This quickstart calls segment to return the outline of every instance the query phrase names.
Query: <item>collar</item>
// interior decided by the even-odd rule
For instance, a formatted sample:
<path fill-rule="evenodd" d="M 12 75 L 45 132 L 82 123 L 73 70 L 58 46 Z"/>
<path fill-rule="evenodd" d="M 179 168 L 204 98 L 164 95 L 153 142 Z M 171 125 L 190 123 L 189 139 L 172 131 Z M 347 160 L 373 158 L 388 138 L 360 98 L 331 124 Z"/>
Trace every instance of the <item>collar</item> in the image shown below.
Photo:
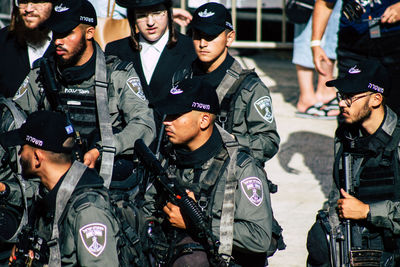
<path fill-rule="evenodd" d="M 189 151 L 185 149 L 181 148 L 175 148 L 176 156 L 176 160 L 175 164 L 181 168 L 188 168 L 199 167 L 210 159 L 214 157 L 222 147 L 223 143 L 222 138 L 218 130 L 214 127 L 213 131 L 210 137 L 205 144 L 204 144 L 199 148 L 193 151 Z"/>
<path fill-rule="evenodd" d="M 48 45 L 49 46 L 52 39 L 52 33 L 51 30 L 48 34 L 48 36 L 44 42 L 42 43 L 44 44 L 37 45 L 27 42 L 27 46 L 34 50 L 34 51 L 39 50 L 47 49 Z"/>
<path fill-rule="evenodd" d="M 84 64 L 80 66 L 75 66 L 66 68 L 62 70 L 58 68 L 57 68 L 59 76 L 61 77 L 61 80 L 67 84 L 77 84 L 89 79 L 90 78 L 94 75 L 95 75 L 96 61 L 96 48 L 94 45 L 94 52 L 91 58 Z"/>
<path fill-rule="evenodd" d="M 213 87 L 217 88 L 222 81 L 225 76 L 227 71 L 232 65 L 234 61 L 234 58 L 228 53 L 225 59 L 219 67 L 213 71 L 209 73 L 207 73 L 202 69 L 202 65 L 199 59 L 198 58 L 194 61 L 192 66 L 193 70 L 193 75 L 196 76 L 200 76 L 201 78 L 205 78 Z"/>
<path fill-rule="evenodd" d="M 149 43 L 140 33 L 139 38 L 139 44 L 141 45 L 142 49 L 141 51 L 143 52 L 147 52 L 147 50 L 151 47 L 155 48 L 157 52 L 161 53 L 168 42 L 169 36 L 169 31 L 168 28 L 160 39 L 152 43 Z"/>

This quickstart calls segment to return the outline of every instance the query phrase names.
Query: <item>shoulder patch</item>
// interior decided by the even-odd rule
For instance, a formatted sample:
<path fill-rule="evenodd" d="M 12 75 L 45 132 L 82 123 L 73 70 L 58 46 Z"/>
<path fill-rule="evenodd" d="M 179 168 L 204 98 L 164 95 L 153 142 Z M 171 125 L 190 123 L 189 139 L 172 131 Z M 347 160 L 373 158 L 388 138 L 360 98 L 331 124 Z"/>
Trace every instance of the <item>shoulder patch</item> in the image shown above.
<path fill-rule="evenodd" d="M 79 231 L 82 242 L 89 253 L 96 257 L 100 256 L 101 254 L 104 250 L 106 246 L 107 227 L 103 224 L 99 223 L 91 223 L 93 224 L 88 224 L 82 227 Z"/>
<path fill-rule="evenodd" d="M 146 99 L 140 81 L 141 80 L 137 77 L 130 77 L 126 82 L 128 86 L 136 96 L 140 98 L 141 100 L 145 101 Z"/>
<path fill-rule="evenodd" d="M 254 106 L 259 114 L 263 119 L 269 123 L 272 123 L 273 119 L 272 102 L 271 97 L 269 96 L 265 96 L 258 99 L 258 100 L 254 102 Z"/>
<path fill-rule="evenodd" d="M 14 97 L 13 96 L 13 100 L 16 100 L 23 96 L 27 91 L 29 83 L 29 76 L 27 76 L 21 85 L 18 89 Z"/>
<path fill-rule="evenodd" d="M 263 187 L 262 183 L 260 179 L 256 177 L 249 177 L 244 179 L 240 182 L 241 184 L 241 188 L 243 192 L 251 203 L 256 206 L 260 206 L 263 201 Z"/>

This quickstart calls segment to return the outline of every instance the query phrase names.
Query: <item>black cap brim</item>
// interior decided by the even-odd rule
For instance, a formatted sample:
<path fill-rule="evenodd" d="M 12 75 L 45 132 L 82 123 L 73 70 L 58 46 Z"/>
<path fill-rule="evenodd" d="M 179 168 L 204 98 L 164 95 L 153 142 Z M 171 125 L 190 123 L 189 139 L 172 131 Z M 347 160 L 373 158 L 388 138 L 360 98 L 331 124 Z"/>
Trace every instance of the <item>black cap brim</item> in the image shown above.
<path fill-rule="evenodd" d="M 164 115 L 174 115 L 183 114 L 191 111 L 192 109 L 192 107 L 187 107 L 180 105 L 174 105 L 170 104 L 170 105 L 165 101 L 161 101 L 151 104 L 150 106 L 154 108 L 159 114 Z"/>
<path fill-rule="evenodd" d="M 5 148 L 7 148 L 25 144 L 25 141 L 22 136 L 23 136 L 21 128 L 7 132 L 3 133 L 0 135 L 0 139 L 1 145 Z"/>
<path fill-rule="evenodd" d="M 356 94 L 364 92 L 371 91 L 367 88 L 368 84 L 363 85 L 358 82 L 348 78 L 344 77 L 345 78 L 341 78 L 334 80 L 333 80 L 326 82 L 326 86 L 331 87 L 335 87 L 339 92 L 347 94 Z"/>
<path fill-rule="evenodd" d="M 196 24 L 192 24 L 189 26 L 191 30 L 195 29 L 206 34 L 210 36 L 216 36 L 226 29 L 226 28 L 221 26 L 209 23 L 203 22 L 196 22 Z"/>

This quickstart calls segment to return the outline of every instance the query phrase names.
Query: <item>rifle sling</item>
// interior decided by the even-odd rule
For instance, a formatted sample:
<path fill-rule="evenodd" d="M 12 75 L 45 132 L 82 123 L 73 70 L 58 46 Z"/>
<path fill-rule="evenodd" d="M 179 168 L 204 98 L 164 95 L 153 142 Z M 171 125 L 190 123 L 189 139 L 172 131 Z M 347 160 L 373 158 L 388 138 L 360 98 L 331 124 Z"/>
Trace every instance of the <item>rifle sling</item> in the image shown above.
<path fill-rule="evenodd" d="M 59 240 L 59 231 L 60 219 L 69 200 L 75 188 L 87 167 L 78 161 L 74 161 L 74 162 L 64 178 L 57 194 L 56 199 L 56 205 L 54 218 L 52 232 L 51 240 L 47 242 L 50 250 L 49 262 L 48 266 L 52 266 L 61 267 L 61 254 Z"/>

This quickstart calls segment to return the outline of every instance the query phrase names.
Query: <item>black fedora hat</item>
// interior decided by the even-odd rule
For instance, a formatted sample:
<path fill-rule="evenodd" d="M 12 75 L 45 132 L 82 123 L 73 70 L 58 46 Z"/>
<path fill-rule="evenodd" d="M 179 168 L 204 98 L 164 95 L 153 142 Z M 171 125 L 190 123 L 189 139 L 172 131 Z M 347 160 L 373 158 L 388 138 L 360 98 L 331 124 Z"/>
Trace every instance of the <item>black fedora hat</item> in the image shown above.
<path fill-rule="evenodd" d="M 160 4 L 164 4 L 168 7 L 172 6 L 172 1 L 170 0 L 116 0 L 116 2 L 119 6 L 127 8 L 138 8 L 152 6 Z"/>

